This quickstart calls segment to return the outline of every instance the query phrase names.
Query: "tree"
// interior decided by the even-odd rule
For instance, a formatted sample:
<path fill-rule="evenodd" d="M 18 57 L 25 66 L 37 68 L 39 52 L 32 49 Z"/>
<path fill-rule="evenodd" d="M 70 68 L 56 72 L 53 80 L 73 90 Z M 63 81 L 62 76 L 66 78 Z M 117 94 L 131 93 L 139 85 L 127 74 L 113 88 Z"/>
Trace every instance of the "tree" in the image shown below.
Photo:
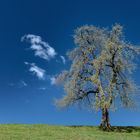
<path fill-rule="evenodd" d="M 57 104 L 62 107 L 64 107 L 75 104 L 86 105 L 91 109 L 102 110 L 102 118 L 100 126 L 101 128 L 106 129 L 110 128 L 109 115 L 109 108 L 115 108 L 116 106 L 115 102 L 118 101 L 125 107 L 134 107 L 135 103 L 132 95 L 138 91 L 138 88 L 134 82 L 131 78 L 132 73 L 136 67 L 135 61 L 136 56 L 140 53 L 140 48 L 131 44 L 125 40 L 123 35 L 122 28 L 119 24 L 115 24 L 110 31 L 108 28 L 99 28 L 94 26 L 90 26 L 86 25 L 79 28 L 75 31 L 74 39 L 77 46 L 71 51 L 67 53 L 69 57 L 72 62 L 70 70 L 62 72 L 56 79 L 56 83 L 62 83 L 67 94 L 60 100 L 58 100 Z"/>

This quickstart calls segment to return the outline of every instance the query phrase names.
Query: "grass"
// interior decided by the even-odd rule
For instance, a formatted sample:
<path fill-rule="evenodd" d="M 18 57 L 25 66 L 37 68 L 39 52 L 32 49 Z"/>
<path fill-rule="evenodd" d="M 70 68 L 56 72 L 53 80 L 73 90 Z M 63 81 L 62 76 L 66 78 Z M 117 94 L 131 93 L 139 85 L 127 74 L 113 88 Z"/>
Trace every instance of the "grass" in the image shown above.
<path fill-rule="evenodd" d="M 111 132 L 104 132 L 98 129 L 98 127 L 86 126 L 62 126 L 42 125 L 33 125 L 15 124 L 2 124 L 4 125 L 0 125 L 0 140 L 140 140 L 140 127 L 113 127 L 113 131 Z"/>

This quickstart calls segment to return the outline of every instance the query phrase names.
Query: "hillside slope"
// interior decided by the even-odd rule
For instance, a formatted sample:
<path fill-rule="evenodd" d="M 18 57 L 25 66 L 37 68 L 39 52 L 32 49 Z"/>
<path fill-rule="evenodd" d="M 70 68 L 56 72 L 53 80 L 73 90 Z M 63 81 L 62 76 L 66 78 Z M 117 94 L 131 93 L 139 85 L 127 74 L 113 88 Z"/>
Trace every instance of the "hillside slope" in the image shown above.
<path fill-rule="evenodd" d="M 0 140 L 140 140 L 140 127 L 113 127 L 113 132 L 106 132 L 100 131 L 97 127 L 87 126 L 61 126 L 41 125 L 33 125 L 15 124 L 17 125 L 11 124 L 3 124 L 5 125 L 0 125 Z"/>

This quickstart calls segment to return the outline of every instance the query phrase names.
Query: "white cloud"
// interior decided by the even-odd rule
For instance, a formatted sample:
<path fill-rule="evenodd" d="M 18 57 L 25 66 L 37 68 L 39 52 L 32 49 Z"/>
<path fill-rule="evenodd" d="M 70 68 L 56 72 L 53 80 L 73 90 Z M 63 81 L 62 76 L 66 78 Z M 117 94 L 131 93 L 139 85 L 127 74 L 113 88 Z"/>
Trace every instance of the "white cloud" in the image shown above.
<path fill-rule="evenodd" d="M 34 51 L 34 55 L 44 59 L 48 61 L 49 60 L 52 58 L 54 58 L 56 55 L 57 54 L 54 48 L 53 48 L 46 42 L 42 41 L 42 38 L 39 36 L 31 34 L 27 34 L 29 35 L 24 35 L 21 39 L 21 41 L 26 41 L 30 43 L 31 43 L 30 49 Z"/>
<path fill-rule="evenodd" d="M 21 79 L 21 83 L 23 87 L 24 87 L 28 86 L 26 82 L 22 80 Z"/>
<path fill-rule="evenodd" d="M 56 83 L 56 78 L 54 76 L 50 78 L 51 84 L 51 85 L 55 85 Z"/>
<path fill-rule="evenodd" d="M 24 64 L 28 65 L 29 63 L 28 62 L 24 62 Z"/>
<path fill-rule="evenodd" d="M 56 54 L 55 50 L 53 49 L 55 48 L 49 47 L 48 50 L 48 54 L 50 57 L 54 57 Z"/>
<path fill-rule="evenodd" d="M 31 72 L 39 78 L 37 79 L 45 79 L 45 70 L 41 68 L 40 68 L 34 64 L 33 63 L 29 70 Z"/>
<path fill-rule="evenodd" d="M 47 72 L 43 69 L 39 67 L 34 63 L 23 62 L 27 65 L 30 65 L 29 71 L 33 73 L 33 74 L 37 76 L 38 79 L 43 80 L 45 79 L 45 72 Z"/>
<path fill-rule="evenodd" d="M 60 56 L 60 57 L 62 60 L 63 64 L 67 63 L 66 62 L 66 60 L 64 56 Z"/>

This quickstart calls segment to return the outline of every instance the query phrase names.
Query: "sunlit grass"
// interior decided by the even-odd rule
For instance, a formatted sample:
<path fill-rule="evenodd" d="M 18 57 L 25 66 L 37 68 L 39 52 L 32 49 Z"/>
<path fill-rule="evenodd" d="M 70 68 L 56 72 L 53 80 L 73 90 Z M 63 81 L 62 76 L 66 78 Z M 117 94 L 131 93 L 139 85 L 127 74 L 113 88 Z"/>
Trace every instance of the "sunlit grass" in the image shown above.
<path fill-rule="evenodd" d="M 9 125 L 0 125 L 0 140 L 140 140 L 140 127 L 114 127 L 112 132 L 104 132 L 98 129 L 98 127 L 86 126 L 60 126 L 42 125 L 29 125 L 19 124 L 13 125 L 15 124 L 11 124 Z"/>

